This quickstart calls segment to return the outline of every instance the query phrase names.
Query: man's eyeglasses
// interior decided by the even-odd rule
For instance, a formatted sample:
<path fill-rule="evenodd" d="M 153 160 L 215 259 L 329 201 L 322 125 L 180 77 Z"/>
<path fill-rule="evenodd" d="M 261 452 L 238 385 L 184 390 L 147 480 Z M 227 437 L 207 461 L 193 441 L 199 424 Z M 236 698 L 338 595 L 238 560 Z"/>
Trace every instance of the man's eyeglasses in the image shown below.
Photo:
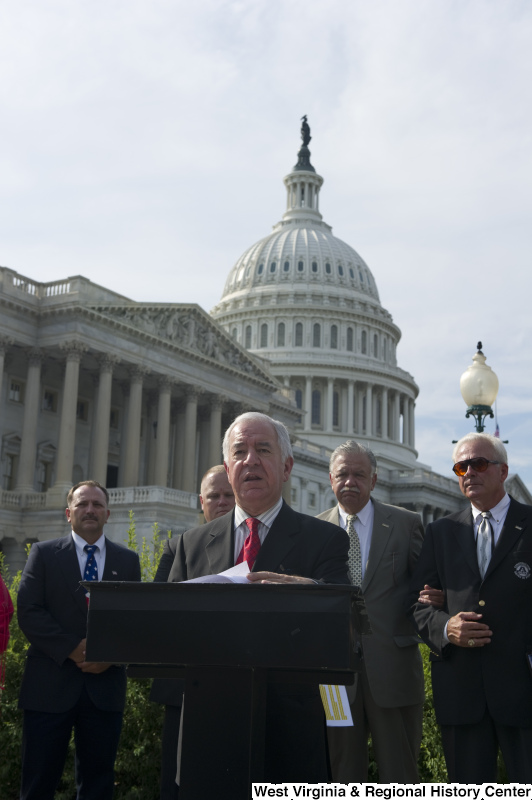
<path fill-rule="evenodd" d="M 490 464 L 498 464 L 502 462 L 490 460 L 480 457 L 469 459 L 455 463 L 452 469 L 457 476 L 464 476 L 470 466 L 475 472 L 485 472 L 488 468 Z"/>

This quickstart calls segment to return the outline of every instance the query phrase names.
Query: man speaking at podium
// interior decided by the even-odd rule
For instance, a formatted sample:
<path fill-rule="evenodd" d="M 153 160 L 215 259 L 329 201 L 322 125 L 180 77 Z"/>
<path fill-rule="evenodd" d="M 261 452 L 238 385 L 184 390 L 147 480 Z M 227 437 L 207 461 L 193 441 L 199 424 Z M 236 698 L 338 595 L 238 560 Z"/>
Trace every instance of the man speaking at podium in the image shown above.
<path fill-rule="evenodd" d="M 180 537 L 173 566 L 168 580 L 178 582 L 224 571 L 246 560 L 251 571 L 250 581 L 270 583 L 323 583 L 345 584 L 349 582 L 346 563 L 349 543 L 347 534 L 336 526 L 294 511 L 282 500 L 283 483 L 288 480 L 293 466 L 293 456 L 288 432 L 283 424 L 259 412 L 248 412 L 237 417 L 226 431 L 223 444 L 224 463 L 236 500 L 235 510 L 205 525 L 186 532 Z M 314 783 L 327 781 L 325 722 L 318 686 L 293 684 L 268 687 L 265 754 L 265 781 L 273 783 L 300 782 Z"/>

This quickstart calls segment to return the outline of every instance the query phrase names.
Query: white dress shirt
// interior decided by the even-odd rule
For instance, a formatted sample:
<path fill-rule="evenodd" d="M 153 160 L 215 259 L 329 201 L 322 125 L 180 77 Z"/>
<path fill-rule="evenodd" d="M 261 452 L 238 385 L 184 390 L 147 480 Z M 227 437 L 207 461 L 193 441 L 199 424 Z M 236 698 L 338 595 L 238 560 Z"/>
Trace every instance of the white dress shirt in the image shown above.
<path fill-rule="evenodd" d="M 251 516 L 236 504 L 235 506 L 234 522 L 235 540 L 235 544 L 234 561 L 236 562 L 244 545 L 244 543 L 249 533 L 245 520 Z M 262 545 L 270 529 L 282 506 L 283 502 L 282 496 L 276 504 L 265 512 L 256 517 L 259 521 L 259 527 L 258 534 Z"/>
<path fill-rule="evenodd" d="M 88 555 L 84 548 L 88 543 L 80 536 L 73 531 L 72 532 L 72 536 L 75 546 L 81 573 L 81 578 L 83 578 Z M 94 553 L 98 572 L 98 581 L 102 580 L 103 573 L 105 565 L 106 550 L 105 541 L 105 536 L 103 533 L 100 538 L 94 543 L 98 548 Z"/>

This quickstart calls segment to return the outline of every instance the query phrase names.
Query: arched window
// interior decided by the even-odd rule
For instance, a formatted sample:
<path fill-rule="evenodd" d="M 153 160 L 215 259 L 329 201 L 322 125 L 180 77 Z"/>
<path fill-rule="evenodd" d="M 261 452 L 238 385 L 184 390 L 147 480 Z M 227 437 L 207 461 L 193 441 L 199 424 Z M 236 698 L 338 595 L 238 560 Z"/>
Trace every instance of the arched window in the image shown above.
<path fill-rule="evenodd" d="M 232 336 L 233 340 L 237 341 L 237 329 L 236 327 L 232 329 Z"/>
<path fill-rule="evenodd" d="M 301 322 L 297 322 L 295 328 L 295 346 L 299 347 L 303 346 L 303 325 Z"/>
<path fill-rule="evenodd" d="M 268 344 L 268 326 L 265 322 L 261 325 L 260 332 L 260 347 L 262 348 L 266 348 Z"/>
<path fill-rule="evenodd" d="M 361 350 L 362 354 L 367 354 L 367 333 L 366 331 L 362 331 L 361 338 Z"/>
<path fill-rule="evenodd" d="M 374 336 L 373 348 L 374 350 L 374 357 L 377 358 L 379 357 L 378 339 L 378 335 L 376 333 Z"/>
<path fill-rule="evenodd" d="M 285 261 L 283 267 L 284 272 L 288 272 L 290 268 L 290 264 L 289 261 Z"/>
<path fill-rule="evenodd" d="M 258 275 L 261 275 L 263 272 L 264 268 L 264 264 L 262 263 L 260 264 L 259 265 L 257 271 Z"/>
<path fill-rule="evenodd" d="M 338 348 L 338 328 L 335 324 L 331 326 L 330 341 L 330 346 L 333 350 Z"/>
<path fill-rule="evenodd" d="M 344 270 L 343 266 L 339 264 L 338 267 L 338 273 L 340 277 L 343 277 L 344 274 Z"/>
<path fill-rule="evenodd" d="M 331 264 L 327 262 L 325 265 L 325 270 L 327 272 L 325 273 L 330 275 L 332 272 Z"/>
<path fill-rule="evenodd" d="M 313 261 L 312 264 L 312 271 L 313 273 L 317 273 L 318 271 L 318 265 L 316 261 Z"/>
<path fill-rule="evenodd" d="M 353 351 L 353 329 L 350 327 L 348 327 L 347 332 L 347 350 L 349 351 Z"/>
<path fill-rule="evenodd" d="M 297 266 L 298 272 L 303 272 L 304 268 L 304 263 L 303 261 L 299 261 L 298 264 L 298 268 Z"/>
<path fill-rule="evenodd" d="M 285 322 L 280 322 L 277 329 L 277 347 L 285 347 Z"/>
<path fill-rule="evenodd" d="M 250 325 L 247 325 L 245 331 L 245 346 L 247 349 L 251 349 L 252 329 Z"/>
<path fill-rule="evenodd" d="M 383 341 L 383 360 L 386 361 L 387 361 L 387 341 L 386 337 Z"/>
<path fill-rule="evenodd" d="M 274 261 L 275 262 L 271 262 L 270 267 L 270 273 L 274 273 L 276 270 L 276 262 Z"/>
<path fill-rule="evenodd" d="M 313 326 L 313 347 L 320 347 L 321 345 L 321 325 L 317 323 L 316 322 Z"/>
<path fill-rule="evenodd" d="M 312 393 L 311 423 L 313 425 L 321 425 L 321 392 L 318 390 L 314 390 Z"/>
<path fill-rule="evenodd" d="M 333 394 L 333 427 L 339 427 L 339 394 L 336 390 Z"/>
<path fill-rule="evenodd" d="M 354 279 L 355 277 L 354 271 L 352 267 L 349 268 L 349 273 L 351 278 Z"/>

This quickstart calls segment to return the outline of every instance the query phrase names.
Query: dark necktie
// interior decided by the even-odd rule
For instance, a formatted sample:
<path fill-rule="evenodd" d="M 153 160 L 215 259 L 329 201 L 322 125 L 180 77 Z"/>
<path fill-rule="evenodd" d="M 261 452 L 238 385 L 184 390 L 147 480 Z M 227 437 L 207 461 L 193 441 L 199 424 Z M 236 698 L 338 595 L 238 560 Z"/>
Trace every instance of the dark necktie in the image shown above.
<path fill-rule="evenodd" d="M 477 555 L 481 577 L 484 578 L 491 559 L 491 555 L 493 543 L 493 530 L 489 519 L 492 518 L 491 511 L 482 512 L 482 519 L 479 526 L 477 536 Z"/>
<path fill-rule="evenodd" d="M 245 520 L 249 533 L 246 539 L 236 562 L 238 564 L 247 561 L 249 569 L 252 570 L 259 551 L 261 546 L 261 544 L 258 532 L 259 520 L 255 518 L 251 517 Z"/>
<path fill-rule="evenodd" d="M 356 586 L 361 586 L 362 580 L 362 561 L 360 543 L 359 538 L 354 526 L 354 522 L 358 518 L 357 515 L 347 515 L 347 524 L 346 531 L 349 537 L 350 543 L 348 558 L 348 566 L 351 583 Z"/>
<path fill-rule="evenodd" d="M 84 550 L 87 554 L 87 558 L 84 571 L 83 580 L 86 581 L 98 581 L 98 571 L 95 553 L 99 549 L 97 545 L 85 545 Z"/>

